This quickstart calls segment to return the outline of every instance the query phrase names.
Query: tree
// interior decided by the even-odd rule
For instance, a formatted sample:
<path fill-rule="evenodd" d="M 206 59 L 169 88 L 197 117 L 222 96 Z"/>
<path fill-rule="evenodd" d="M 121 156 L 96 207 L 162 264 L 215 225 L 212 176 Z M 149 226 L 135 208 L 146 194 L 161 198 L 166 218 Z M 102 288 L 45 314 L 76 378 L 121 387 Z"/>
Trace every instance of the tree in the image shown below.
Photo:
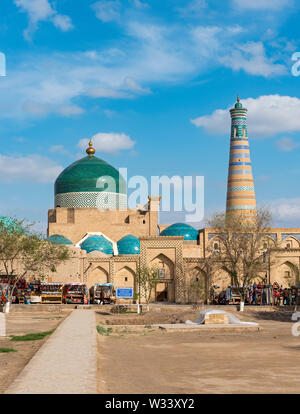
<path fill-rule="evenodd" d="M 69 251 L 65 246 L 52 244 L 41 235 L 32 230 L 33 223 L 27 225 L 24 220 L 9 220 L 9 224 L 7 221 L 0 221 L 0 264 L 1 270 L 5 275 L 8 280 L 8 301 L 11 301 L 15 287 L 19 281 L 34 274 L 38 274 L 41 279 L 50 271 L 55 271 L 56 266 L 69 258 Z"/>
<path fill-rule="evenodd" d="M 159 282 L 158 277 L 158 268 L 154 266 L 149 267 L 145 266 L 139 266 L 137 270 L 137 275 L 138 291 L 137 296 L 139 300 L 144 299 L 147 305 L 149 304 L 152 292 L 158 282 Z"/>
<path fill-rule="evenodd" d="M 245 301 L 246 287 L 259 278 L 262 272 L 266 273 L 267 268 L 267 264 L 265 260 L 266 256 L 262 250 L 262 240 L 270 230 L 271 224 L 271 213 L 263 208 L 257 211 L 256 219 L 246 219 L 244 215 L 218 213 L 209 221 L 209 225 L 215 229 L 218 236 L 220 246 L 218 254 L 218 259 L 224 269 L 230 276 L 233 284 L 237 289 L 242 301 Z"/>

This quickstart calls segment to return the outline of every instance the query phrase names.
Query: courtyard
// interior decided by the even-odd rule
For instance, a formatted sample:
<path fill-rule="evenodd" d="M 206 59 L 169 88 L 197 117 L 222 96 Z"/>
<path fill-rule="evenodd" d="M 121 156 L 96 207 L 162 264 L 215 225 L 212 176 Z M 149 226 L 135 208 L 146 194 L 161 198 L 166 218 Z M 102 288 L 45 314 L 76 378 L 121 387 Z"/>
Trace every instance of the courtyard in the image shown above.
<path fill-rule="evenodd" d="M 115 314 L 110 312 L 110 306 L 85 307 L 95 315 L 95 332 L 97 329 L 97 359 L 95 363 L 97 370 L 96 385 L 98 394 L 147 394 L 170 393 L 174 394 L 229 393 L 268 393 L 272 394 L 297 393 L 300 387 L 299 371 L 300 367 L 299 355 L 300 351 L 299 337 L 291 336 L 292 309 L 277 309 L 270 307 L 246 307 L 243 313 L 237 312 L 236 306 L 216 307 L 229 311 L 244 321 L 259 322 L 260 329 L 227 329 L 222 328 L 188 329 L 165 329 L 166 326 L 179 326 L 188 319 L 195 320 L 202 308 L 193 306 L 152 305 L 149 312 L 139 315 L 135 313 L 125 313 Z M 14 311 L 7 316 L 7 338 L 0 338 L 0 348 L 13 348 L 16 352 L 0 353 L 0 393 L 5 392 L 40 348 L 44 348 L 53 332 L 75 309 L 70 306 L 28 307 L 25 311 Z M 18 336 L 44 332 L 50 333 L 40 340 L 12 341 L 12 335 Z M 41 368 L 38 372 L 39 382 L 47 381 L 47 373 Z M 83 315 L 89 313 L 83 308 L 76 313 Z"/>
<path fill-rule="evenodd" d="M 186 307 L 164 312 L 157 318 L 158 312 L 146 315 L 143 322 L 148 323 L 142 331 L 135 329 L 134 326 L 109 335 L 98 335 L 98 393 L 105 393 L 230 393 L 298 393 L 300 388 L 299 369 L 300 339 L 291 335 L 291 312 L 273 310 L 272 308 L 248 307 L 243 314 L 228 306 L 222 308 L 231 312 L 243 320 L 259 322 L 261 330 L 257 332 L 222 332 L 217 330 L 193 331 L 192 332 L 155 330 L 151 324 L 158 320 L 166 322 L 177 322 L 183 319 L 195 319 L 200 311 Z M 123 323 L 132 316 L 123 315 Z M 98 322 L 103 322 L 103 316 L 98 315 Z"/>

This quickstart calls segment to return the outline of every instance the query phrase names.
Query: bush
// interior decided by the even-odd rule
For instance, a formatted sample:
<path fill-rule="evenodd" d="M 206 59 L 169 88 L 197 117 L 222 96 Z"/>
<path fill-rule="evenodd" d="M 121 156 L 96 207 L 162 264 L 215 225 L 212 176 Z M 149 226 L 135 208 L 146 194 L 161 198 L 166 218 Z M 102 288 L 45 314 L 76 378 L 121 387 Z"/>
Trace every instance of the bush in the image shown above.
<path fill-rule="evenodd" d="M 112 331 L 112 328 L 107 328 L 107 329 L 100 325 L 99 324 L 96 328 L 98 333 L 105 336 L 109 336 Z"/>
<path fill-rule="evenodd" d="M 127 311 L 127 307 L 123 305 L 114 305 L 111 309 L 111 313 L 115 314 L 118 313 L 126 313 Z"/>

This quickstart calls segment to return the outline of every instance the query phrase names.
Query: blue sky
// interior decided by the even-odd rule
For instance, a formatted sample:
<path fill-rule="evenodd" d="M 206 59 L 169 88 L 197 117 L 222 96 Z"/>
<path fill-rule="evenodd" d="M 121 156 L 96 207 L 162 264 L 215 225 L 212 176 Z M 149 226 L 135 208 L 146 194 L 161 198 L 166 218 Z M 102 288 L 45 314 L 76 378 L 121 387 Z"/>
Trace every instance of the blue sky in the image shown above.
<path fill-rule="evenodd" d="M 0 28 L 1 50 L 7 57 L 7 77 L 0 77 L 0 186 L 1 192 L 0 213 L 40 222 L 40 228 L 45 230 L 48 209 L 53 207 L 53 183 L 62 169 L 84 155 L 85 139 L 95 136 L 97 155 L 117 167 L 127 167 L 129 175 L 181 175 L 205 175 L 205 216 L 225 208 L 230 128 L 229 108 L 234 104 L 237 93 L 248 110 L 248 128 L 258 204 L 272 208 L 275 226 L 300 226 L 300 138 L 300 77 L 292 76 L 292 55 L 300 50 L 299 31 L 299 2 L 291 0 L 104 0 L 1 0 Z M 181 220 L 180 214 L 161 214 L 161 220 L 165 223 Z"/>

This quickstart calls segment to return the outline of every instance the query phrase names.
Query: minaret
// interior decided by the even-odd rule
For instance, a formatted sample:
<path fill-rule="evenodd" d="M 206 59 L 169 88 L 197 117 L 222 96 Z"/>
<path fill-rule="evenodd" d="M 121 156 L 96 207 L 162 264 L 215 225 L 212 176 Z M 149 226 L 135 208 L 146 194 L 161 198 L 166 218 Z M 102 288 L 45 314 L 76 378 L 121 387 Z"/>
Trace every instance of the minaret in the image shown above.
<path fill-rule="evenodd" d="M 254 186 L 251 163 L 247 129 L 247 110 L 240 102 L 239 96 L 238 98 L 234 108 L 230 110 L 231 119 L 232 121 L 231 128 L 230 154 L 228 175 L 227 200 L 226 215 L 231 214 L 236 214 L 245 216 L 246 219 L 256 218 L 256 203 Z"/>

